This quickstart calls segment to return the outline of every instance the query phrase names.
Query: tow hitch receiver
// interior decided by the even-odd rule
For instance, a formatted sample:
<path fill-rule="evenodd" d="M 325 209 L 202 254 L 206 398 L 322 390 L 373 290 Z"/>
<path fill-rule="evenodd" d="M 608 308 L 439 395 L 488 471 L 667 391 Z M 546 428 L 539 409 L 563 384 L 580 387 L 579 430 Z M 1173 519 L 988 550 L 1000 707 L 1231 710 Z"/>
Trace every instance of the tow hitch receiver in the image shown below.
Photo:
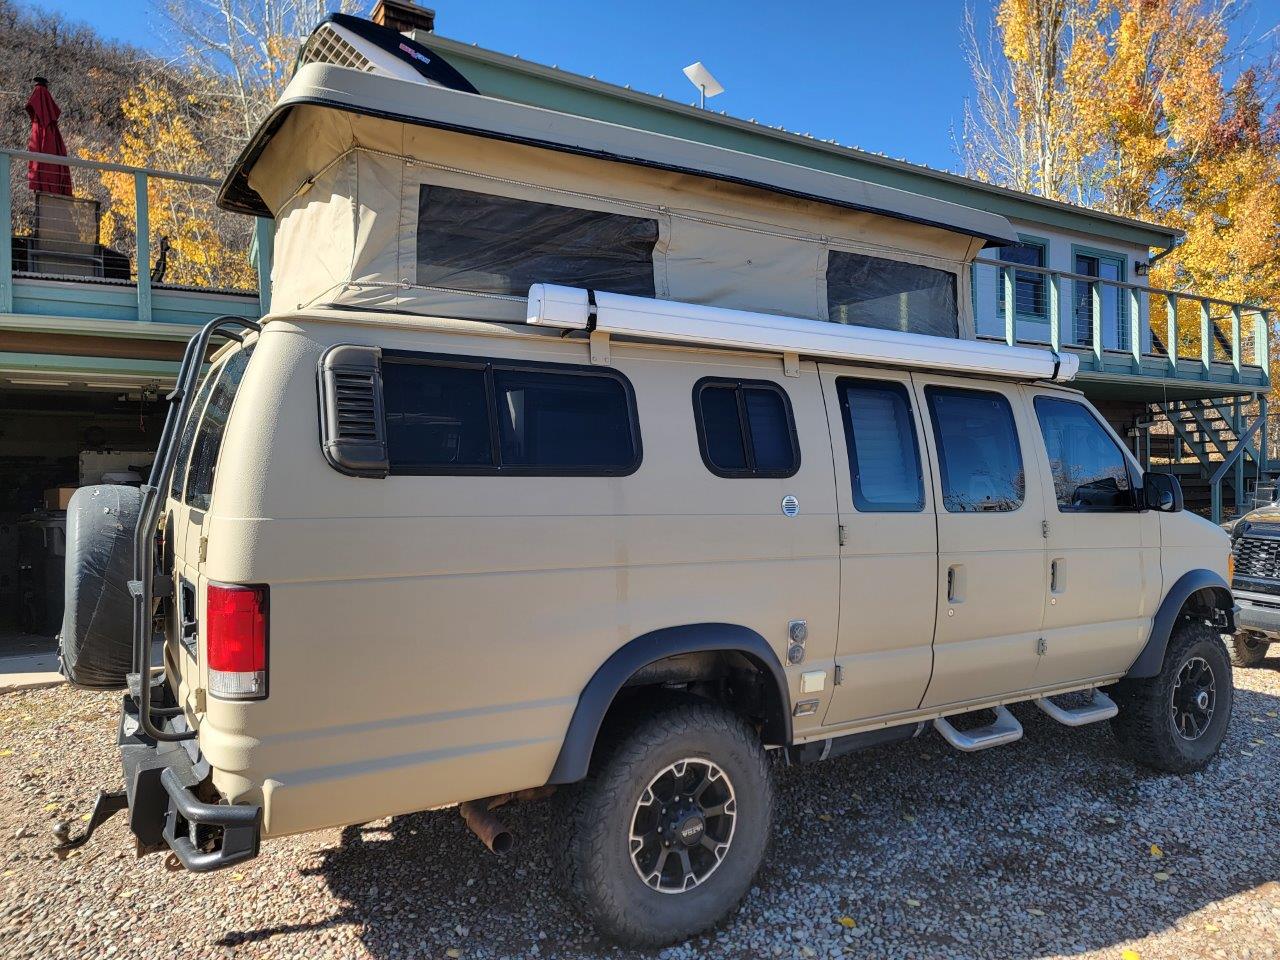
<path fill-rule="evenodd" d="M 128 797 L 126 791 L 100 791 L 94 805 L 85 830 L 73 840 L 70 836 L 72 824 L 68 821 L 59 821 L 53 828 L 54 837 L 58 842 L 53 849 L 58 859 L 65 859 L 70 852 L 84 845 L 96 830 L 100 826 L 116 813 L 128 807 Z"/>

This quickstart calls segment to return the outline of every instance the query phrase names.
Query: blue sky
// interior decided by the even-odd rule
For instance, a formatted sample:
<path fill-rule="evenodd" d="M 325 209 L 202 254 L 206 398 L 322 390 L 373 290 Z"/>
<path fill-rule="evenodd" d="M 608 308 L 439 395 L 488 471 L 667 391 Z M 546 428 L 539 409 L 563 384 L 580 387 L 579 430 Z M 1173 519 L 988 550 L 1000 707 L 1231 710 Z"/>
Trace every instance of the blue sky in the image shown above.
<path fill-rule="evenodd" d="M 437 30 L 446 36 L 687 102 L 697 95 L 680 70 L 694 60 L 702 59 L 727 89 L 708 107 L 939 168 L 957 168 L 951 131 L 958 130 L 970 84 L 961 44 L 964 0 L 795 0 L 788 4 L 755 0 L 648 0 L 644 3 L 594 0 L 424 0 L 437 10 Z M 155 50 L 165 45 L 149 0 L 28 0 L 28 5 L 56 10 L 93 26 L 106 35 Z M 1257 37 L 1271 31 L 1268 47 L 1276 42 L 1280 0 L 1252 0 L 1237 26 L 1239 32 Z M 973 0 L 980 20 L 988 17 L 991 0 Z"/>

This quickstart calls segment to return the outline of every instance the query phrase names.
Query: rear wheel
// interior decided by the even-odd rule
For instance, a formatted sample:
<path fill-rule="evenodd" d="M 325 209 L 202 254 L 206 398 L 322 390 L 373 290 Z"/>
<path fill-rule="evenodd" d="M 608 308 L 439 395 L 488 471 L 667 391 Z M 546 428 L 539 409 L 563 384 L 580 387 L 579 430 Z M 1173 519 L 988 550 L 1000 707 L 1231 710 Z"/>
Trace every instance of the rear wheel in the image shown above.
<path fill-rule="evenodd" d="M 683 940 L 711 927 L 730 912 L 749 889 L 767 845 L 773 806 L 772 786 L 764 751 L 755 732 L 735 715 L 710 702 L 691 697 L 671 701 L 611 730 L 609 746 L 594 765 L 590 777 L 573 792 L 567 811 L 565 857 L 570 889 L 601 932 L 622 943 L 652 947 Z"/>
<path fill-rule="evenodd" d="M 1201 769 L 1219 751 L 1233 706 L 1233 682 L 1230 662 L 1215 627 L 1185 619 L 1176 626 L 1167 646 L 1161 672 L 1153 678 L 1121 680 L 1114 689 L 1119 712 L 1111 722 L 1118 740 L 1137 762 L 1164 772 L 1185 773 Z"/>
<path fill-rule="evenodd" d="M 1259 637 L 1240 634 L 1232 638 L 1229 645 L 1230 661 L 1237 667 L 1254 667 L 1267 656 L 1270 642 Z"/>

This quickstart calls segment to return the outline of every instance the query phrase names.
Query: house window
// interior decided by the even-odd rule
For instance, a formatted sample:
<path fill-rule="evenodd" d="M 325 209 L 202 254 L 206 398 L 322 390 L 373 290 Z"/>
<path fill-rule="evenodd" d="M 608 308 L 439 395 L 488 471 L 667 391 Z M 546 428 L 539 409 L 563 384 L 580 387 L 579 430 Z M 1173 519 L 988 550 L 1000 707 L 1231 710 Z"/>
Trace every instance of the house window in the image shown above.
<path fill-rule="evenodd" d="M 1047 275 L 1029 271 L 1014 271 L 1014 300 L 1015 312 L 1018 319 L 1036 322 L 1048 322 Z M 1046 246 L 1039 241 L 1023 240 L 1017 244 L 996 248 L 994 256 L 999 260 L 1039 267 L 1046 266 Z M 998 268 L 996 272 L 997 296 L 997 316 L 1002 323 L 1005 315 L 1005 284 Z"/>
<path fill-rule="evenodd" d="M 887 259 L 834 250 L 829 253 L 826 277 L 829 319 L 834 322 L 956 338 L 959 334 L 955 274 L 949 271 Z"/>
<path fill-rule="evenodd" d="M 718 476 L 736 478 L 791 477 L 798 471 L 800 456 L 791 407 L 785 391 L 775 384 L 765 381 L 746 381 L 705 378 L 695 385 L 693 395 L 695 419 L 702 458 L 710 471 Z"/>
<path fill-rule="evenodd" d="M 416 284 L 486 294 L 524 297 L 533 283 L 561 284 L 652 298 L 655 294 L 653 253 L 658 237 L 657 220 L 510 198 L 426 184 L 420 186 L 416 244 Z"/>
<path fill-rule="evenodd" d="M 1105 349 L 1129 350 L 1130 344 L 1126 291 L 1119 287 L 1106 284 L 1098 284 L 1101 315 L 1096 317 L 1091 285 L 1081 280 L 1073 284 L 1074 292 L 1073 303 L 1075 341 L 1081 345 L 1092 346 L 1095 322 L 1100 322 L 1102 343 Z M 1120 256 L 1077 252 L 1075 256 L 1074 273 L 1107 280 L 1125 281 L 1125 259 Z"/>

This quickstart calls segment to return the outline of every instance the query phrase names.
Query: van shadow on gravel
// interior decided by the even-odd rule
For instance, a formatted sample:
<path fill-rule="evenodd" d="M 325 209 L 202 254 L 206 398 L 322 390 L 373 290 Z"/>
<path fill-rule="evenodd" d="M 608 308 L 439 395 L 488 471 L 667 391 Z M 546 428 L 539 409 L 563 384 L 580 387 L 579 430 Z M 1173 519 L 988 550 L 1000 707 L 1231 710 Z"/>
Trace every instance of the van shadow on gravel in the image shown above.
<path fill-rule="evenodd" d="M 1073 730 L 1056 725 L 1029 704 L 1012 708 L 1027 730 L 1021 742 L 972 756 L 955 753 L 932 730 L 913 742 L 801 768 L 775 767 L 778 785 L 775 843 L 743 908 L 713 933 L 664 956 L 742 957 L 817 955 L 1034 958 L 1099 949 L 1164 930 L 1213 903 L 1280 877 L 1272 840 L 1280 830 L 1280 809 L 1269 800 L 1280 777 L 1280 717 L 1280 697 L 1237 688 L 1234 716 L 1222 751 L 1205 772 L 1185 777 L 1160 776 L 1136 767 L 1120 753 L 1105 723 Z M 359 923 L 364 946 L 375 958 L 437 957 L 456 947 L 461 957 L 614 957 L 634 955 L 600 939 L 563 898 L 550 853 L 565 831 L 555 800 L 504 807 L 501 814 L 518 839 L 508 858 L 494 857 L 470 834 L 454 811 L 418 814 L 344 830 L 340 846 L 321 852 L 314 867 L 346 909 L 338 919 Z M 285 931 L 282 927 L 229 935 L 225 946 L 261 940 Z M 857 922 L 851 930 L 838 923 L 843 915 Z M 1261 668 L 1274 675 L 1280 659 Z"/>

